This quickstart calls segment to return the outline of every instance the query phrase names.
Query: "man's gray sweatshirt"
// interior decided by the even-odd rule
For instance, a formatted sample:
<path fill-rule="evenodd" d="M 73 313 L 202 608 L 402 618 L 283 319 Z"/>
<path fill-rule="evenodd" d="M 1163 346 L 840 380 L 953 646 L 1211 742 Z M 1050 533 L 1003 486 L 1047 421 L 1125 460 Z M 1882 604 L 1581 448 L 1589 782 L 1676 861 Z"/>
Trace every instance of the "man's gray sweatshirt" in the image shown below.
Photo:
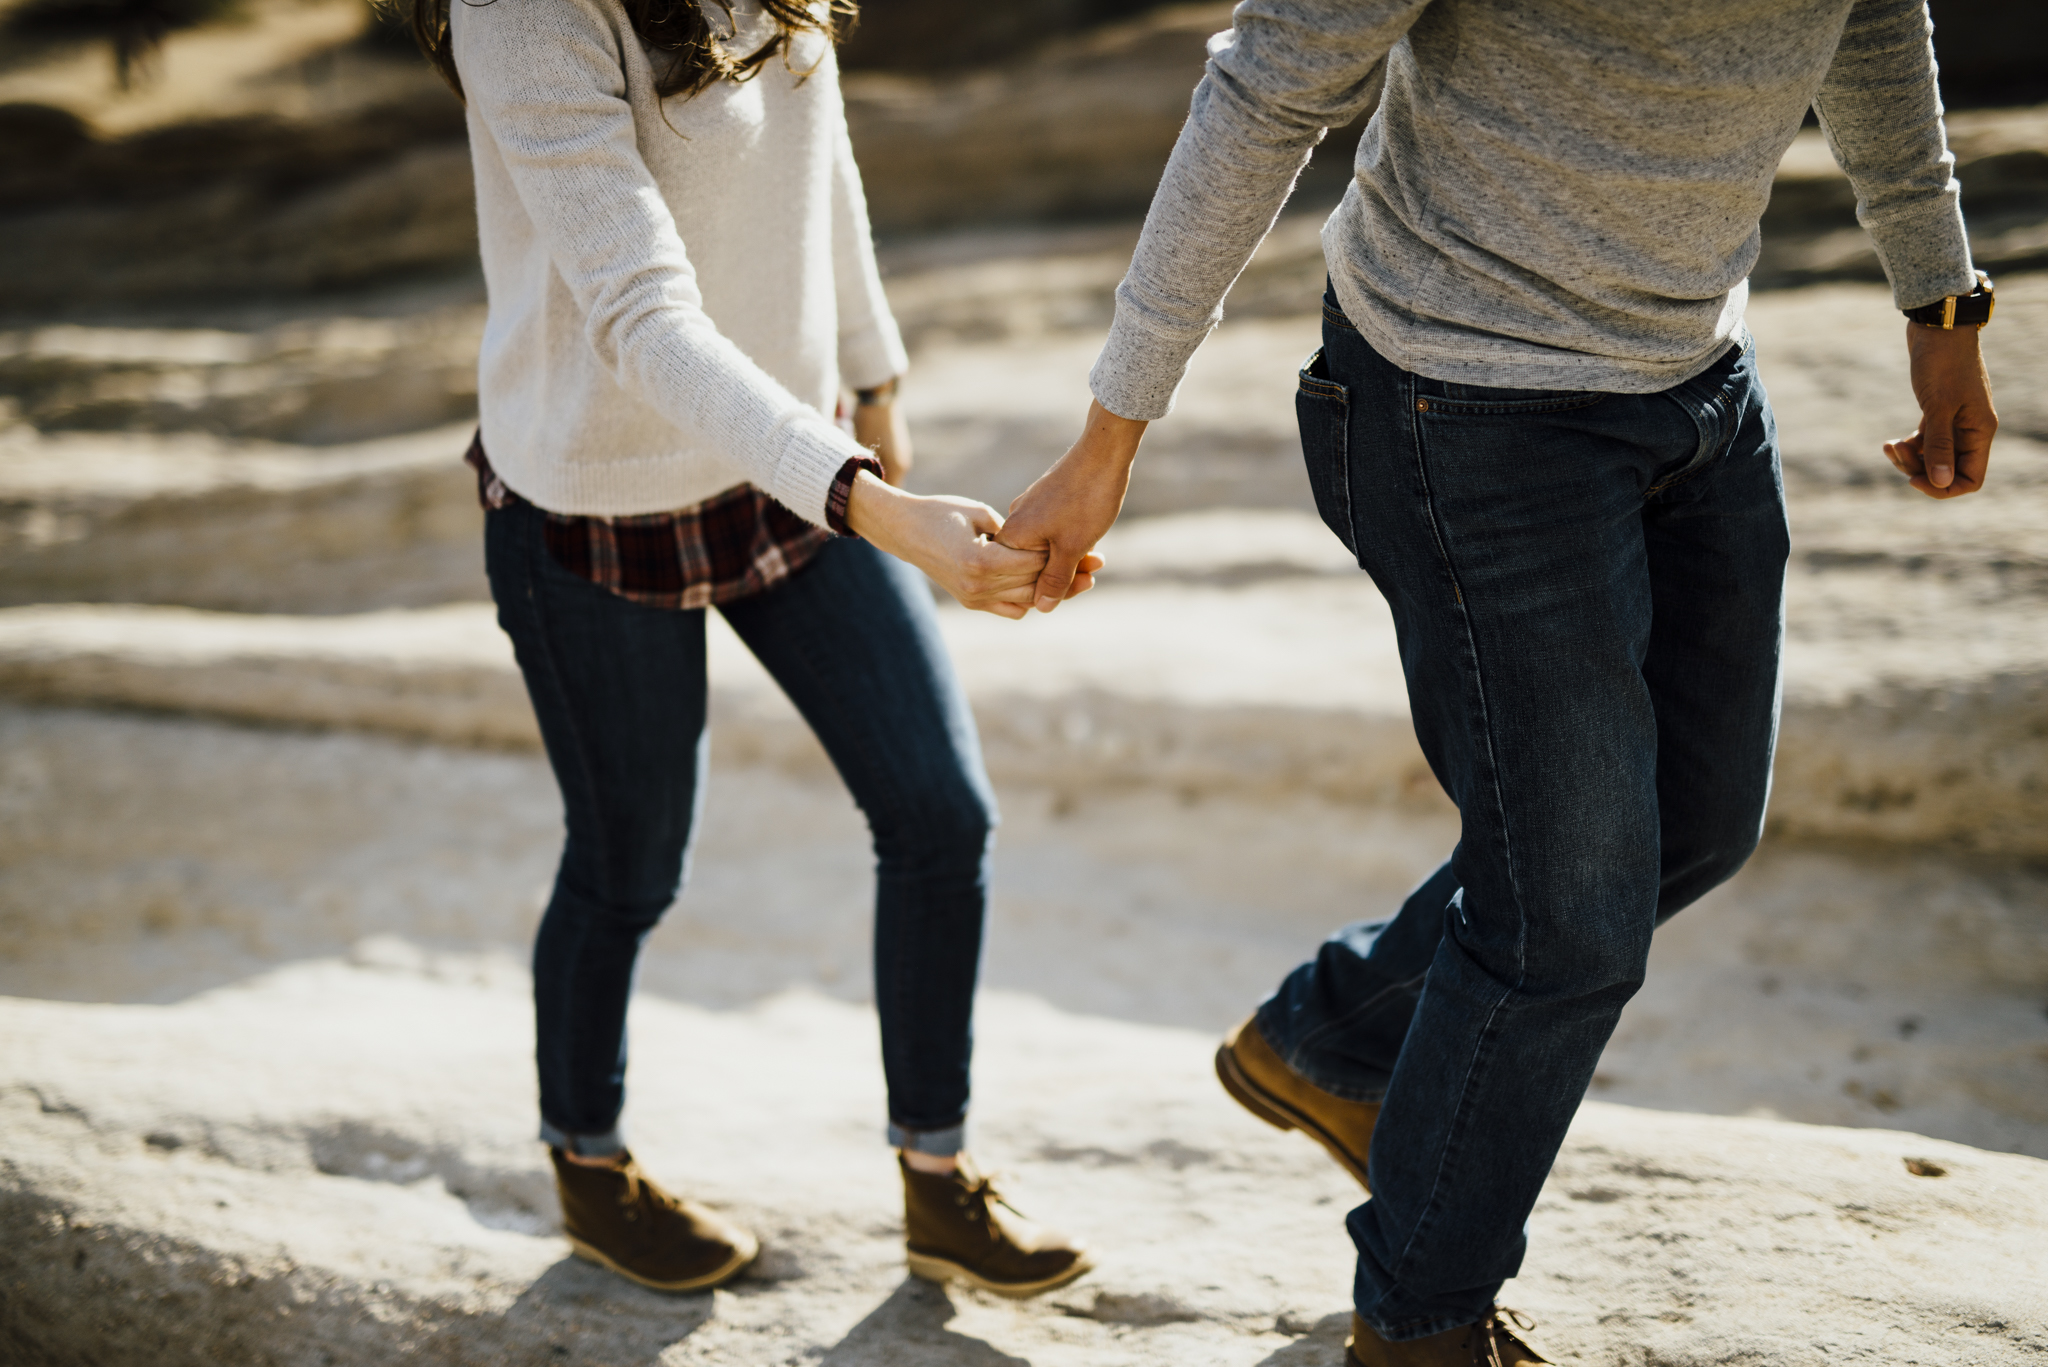
<path fill-rule="evenodd" d="M 1222 316 L 1221 301 L 1277 215 L 1313 145 L 1380 98 L 1357 152 L 1354 181 L 1322 232 L 1331 281 L 1346 314 L 1378 352 L 1403 368 L 1440 380 L 1500 386 L 1649 393 L 1686 380 L 1714 362 L 1738 332 L 1774 171 L 1811 105 L 1850 180 L 1901 309 L 1973 289 L 1973 274 L 1943 128 L 1925 0 L 1245 0 L 1219 37 L 1150 211 L 1090 385 L 1106 409 L 1131 419 L 1164 416 L 1191 354 Z"/>

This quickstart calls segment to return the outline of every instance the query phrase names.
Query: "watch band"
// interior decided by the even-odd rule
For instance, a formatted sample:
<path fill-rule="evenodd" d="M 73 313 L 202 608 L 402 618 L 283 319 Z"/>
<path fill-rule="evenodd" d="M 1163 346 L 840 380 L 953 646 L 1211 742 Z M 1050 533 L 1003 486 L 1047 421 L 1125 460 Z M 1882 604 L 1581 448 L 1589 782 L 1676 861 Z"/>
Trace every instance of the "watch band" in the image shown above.
<path fill-rule="evenodd" d="M 892 402 L 896 396 L 900 385 L 901 376 L 894 376 L 881 385 L 870 388 L 862 388 L 854 390 L 857 405 L 864 407 L 870 407 Z"/>
<path fill-rule="evenodd" d="M 1949 331 L 1958 326 L 1982 327 L 1991 319 L 1995 307 L 1994 285 L 1987 273 L 1975 271 L 1977 286 L 1969 295 L 1947 297 L 1939 302 L 1903 312 L 1908 321 Z"/>

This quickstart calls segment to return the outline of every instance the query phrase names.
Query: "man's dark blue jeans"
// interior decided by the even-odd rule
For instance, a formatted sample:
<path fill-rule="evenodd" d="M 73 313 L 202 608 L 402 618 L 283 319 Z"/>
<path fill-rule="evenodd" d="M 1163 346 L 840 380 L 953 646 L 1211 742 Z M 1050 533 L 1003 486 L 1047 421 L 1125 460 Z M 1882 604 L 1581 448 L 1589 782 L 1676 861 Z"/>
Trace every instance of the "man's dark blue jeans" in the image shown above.
<path fill-rule="evenodd" d="M 617 1152 L 626 1063 L 625 1014 L 639 945 L 680 891 L 702 787 L 707 692 L 704 612 L 640 606 L 561 568 L 544 545 L 541 512 L 518 504 L 486 513 L 486 562 L 501 625 L 511 638 L 565 804 L 567 842 L 533 953 L 542 1138 L 586 1155 Z M 943 1154 L 959 1148 L 968 1101 L 972 1003 L 985 918 L 988 854 L 996 813 L 971 713 L 948 659 L 923 576 L 859 540 L 838 539 L 775 588 L 720 609 L 809 723 L 869 820 L 878 863 L 874 971 L 893 1144 Z M 794 847 L 812 837 L 797 827 L 783 833 Z"/>
<path fill-rule="evenodd" d="M 1355 1307 L 1388 1340 L 1414 1339 L 1481 1319 L 1524 1255 L 1524 1226 L 1623 1005 L 1642 983 L 1653 927 L 1738 870 L 1760 837 L 1776 730 L 1787 532 L 1773 420 L 1746 341 L 1687 382 L 1653 394 L 1538 391 L 1445 383 L 1402 371 L 1377 354 L 1326 297 L 1323 347 L 1302 372 L 1296 402 L 1317 509 L 1375 581 L 1393 610 L 1417 738 L 1461 818 L 1461 839 L 1445 864 L 1410 895 L 1394 920 L 1341 929 L 1258 1010 L 1260 1033 L 1303 1076 L 1340 1097 L 1384 1101 L 1367 1164 L 1373 1196 L 1346 1221 L 1359 1253 Z"/>

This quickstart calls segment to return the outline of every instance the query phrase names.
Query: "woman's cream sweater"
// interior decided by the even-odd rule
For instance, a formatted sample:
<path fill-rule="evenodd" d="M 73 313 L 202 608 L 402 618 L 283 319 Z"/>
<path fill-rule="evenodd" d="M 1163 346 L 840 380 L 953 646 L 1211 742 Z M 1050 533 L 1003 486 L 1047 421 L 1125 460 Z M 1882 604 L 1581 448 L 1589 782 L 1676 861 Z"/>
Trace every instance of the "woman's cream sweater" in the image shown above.
<path fill-rule="evenodd" d="M 459 0 L 450 7 L 454 53 L 466 96 L 489 310 L 478 376 L 484 445 L 505 484 L 541 508 L 568 514 L 631 515 L 683 508 L 747 481 L 821 526 L 834 476 L 861 448 L 830 419 L 841 386 L 876 386 L 906 368 L 904 348 L 880 285 L 829 42 L 811 33 L 745 83 L 720 82 L 694 98 L 658 99 L 655 71 L 616 0 Z M 755 2 L 742 0 L 735 50 L 750 52 L 768 32 Z"/>

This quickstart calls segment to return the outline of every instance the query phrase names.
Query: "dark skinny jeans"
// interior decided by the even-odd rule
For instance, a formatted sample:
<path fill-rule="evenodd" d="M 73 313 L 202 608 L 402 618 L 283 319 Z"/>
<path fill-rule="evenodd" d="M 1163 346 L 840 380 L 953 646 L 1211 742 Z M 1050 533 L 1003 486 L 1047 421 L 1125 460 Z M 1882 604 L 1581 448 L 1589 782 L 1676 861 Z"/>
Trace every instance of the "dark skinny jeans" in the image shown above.
<path fill-rule="evenodd" d="M 512 640 L 564 803 L 567 841 L 533 954 L 542 1138 L 589 1155 L 617 1152 L 627 1059 L 625 1017 L 640 944 L 681 890 L 698 807 L 705 750 L 707 686 L 704 612 L 643 607 L 562 569 L 543 545 L 541 512 L 517 505 L 487 513 L 486 562 L 500 624 Z M 997 814 L 971 714 L 939 634 L 929 589 L 919 573 L 858 540 L 838 539 L 782 584 L 720 610 L 807 720 L 869 821 L 877 862 L 874 973 L 893 1143 L 943 1155 L 960 1147 L 968 1102 L 972 1004 L 985 920 L 988 850 Z"/>

